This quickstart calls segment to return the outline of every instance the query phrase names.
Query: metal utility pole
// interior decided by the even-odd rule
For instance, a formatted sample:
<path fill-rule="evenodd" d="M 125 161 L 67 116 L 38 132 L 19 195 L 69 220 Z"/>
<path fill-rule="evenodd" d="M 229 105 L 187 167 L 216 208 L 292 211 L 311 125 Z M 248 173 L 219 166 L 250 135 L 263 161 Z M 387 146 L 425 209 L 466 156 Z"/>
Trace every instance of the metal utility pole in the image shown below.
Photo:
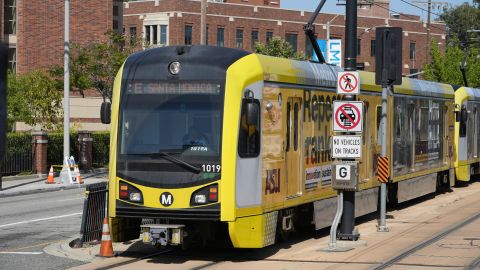
<path fill-rule="evenodd" d="M 429 61 L 429 53 L 430 37 L 430 33 L 431 15 L 431 0 L 428 0 L 427 6 L 428 4 L 427 13 L 427 28 L 426 53 L 426 63 L 430 62 Z"/>
<path fill-rule="evenodd" d="M 69 134 L 70 116 L 70 110 L 69 93 L 70 84 L 69 53 L 70 55 L 69 48 L 69 38 L 70 16 L 70 0 L 65 0 L 65 14 L 64 37 L 64 157 L 70 157 L 70 138 Z"/>
<path fill-rule="evenodd" d="M 207 0 L 201 0 L 201 40 L 200 44 L 202 45 L 206 45 L 206 14 L 207 4 Z"/>
<path fill-rule="evenodd" d="M 357 41 L 357 0 L 347 0 L 346 5 L 345 22 L 346 20 L 345 31 L 345 54 L 344 65 L 346 71 L 356 71 Z M 354 230 L 355 224 L 355 191 L 345 191 L 343 199 L 344 203 L 342 219 L 340 229 L 338 236 L 341 239 L 355 241 L 359 239 L 359 234 Z M 352 95 L 345 95 L 345 101 L 354 101 L 356 98 Z"/>

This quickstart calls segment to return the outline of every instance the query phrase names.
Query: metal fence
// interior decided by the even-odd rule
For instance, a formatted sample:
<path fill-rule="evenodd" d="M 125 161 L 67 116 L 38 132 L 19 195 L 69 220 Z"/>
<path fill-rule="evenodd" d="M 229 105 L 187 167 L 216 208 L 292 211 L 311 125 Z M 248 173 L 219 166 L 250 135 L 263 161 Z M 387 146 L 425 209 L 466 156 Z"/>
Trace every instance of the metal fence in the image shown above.
<path fill-rule="evenodd" d="M 87 197 L 85 199 L 82 219 L 80 232 L 81 234 L 81 246 L 84 243 L 97 242 L 101 240 L 103 221 L 106 211 L 106 204 L 108 188 L 108 182 L 103 182 L 101 183 L 91 184 L 86 187 L 86 193 Z"/>
<path fill-rule="evenodd" d="M 7 153 L 4 160 L 0 165 L 0 174 L 4 175 L 4 176 L 17 174 L 23 172 L 33 172 L 33 153 L 30 151 L 26 152 Z"/>

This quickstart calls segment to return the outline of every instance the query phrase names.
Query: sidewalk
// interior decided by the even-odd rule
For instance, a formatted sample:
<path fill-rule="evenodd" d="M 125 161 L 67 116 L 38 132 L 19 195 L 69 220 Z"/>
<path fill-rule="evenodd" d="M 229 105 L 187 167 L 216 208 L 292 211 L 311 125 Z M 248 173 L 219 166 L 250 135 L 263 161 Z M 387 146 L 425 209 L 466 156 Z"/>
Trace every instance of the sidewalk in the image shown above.
<path fill-rule="evenodd" d="M 24 195 L 47 192 L 80 188 L 85 188 L 86 185 L 108 181 L 108 171 L 97 171 L 99 172 L 88 173 L 82 174 L 83 184 L 65 184 L 61 183 L 60 177 L 55 177 L 56 184 L 46 184 L 47 177 L 35 177 L 29 176 L 22 178 L 21 177 L 15 178 L 11 178 L 6 180 L 5 177 L 2 181 L 2 190 L 0 190 L 0 198 L 13 196 Z"/>

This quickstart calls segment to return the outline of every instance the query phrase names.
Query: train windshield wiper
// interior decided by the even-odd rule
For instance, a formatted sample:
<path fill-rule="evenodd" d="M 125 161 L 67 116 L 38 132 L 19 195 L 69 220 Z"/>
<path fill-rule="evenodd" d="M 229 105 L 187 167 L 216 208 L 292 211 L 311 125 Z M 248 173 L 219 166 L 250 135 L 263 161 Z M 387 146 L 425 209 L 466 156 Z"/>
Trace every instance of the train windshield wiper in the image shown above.
<path fill-rule="evenodd" d="M 175 157 L 166 152 L 159 152 L 154 155 L 159 156 L 164 158 L 164 159 L 169 161 L 182 167 L 187 169 L 192 172 L 197 174 L 201 172 L 201 170 L 200 168 L 193 165 Z"/>

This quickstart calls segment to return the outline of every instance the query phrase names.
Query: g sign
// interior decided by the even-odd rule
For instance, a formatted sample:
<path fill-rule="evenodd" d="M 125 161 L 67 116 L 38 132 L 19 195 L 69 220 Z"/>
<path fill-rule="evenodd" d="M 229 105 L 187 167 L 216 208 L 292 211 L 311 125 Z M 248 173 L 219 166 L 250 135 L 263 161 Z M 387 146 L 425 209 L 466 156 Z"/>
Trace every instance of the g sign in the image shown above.
<path fill-rule="evenodd" d="M 358 182 L 358 162 L 335 162 L 332 166 L 332 188 L 339 190 L 348 190 L 355 191 L 359 189 Z"/>

